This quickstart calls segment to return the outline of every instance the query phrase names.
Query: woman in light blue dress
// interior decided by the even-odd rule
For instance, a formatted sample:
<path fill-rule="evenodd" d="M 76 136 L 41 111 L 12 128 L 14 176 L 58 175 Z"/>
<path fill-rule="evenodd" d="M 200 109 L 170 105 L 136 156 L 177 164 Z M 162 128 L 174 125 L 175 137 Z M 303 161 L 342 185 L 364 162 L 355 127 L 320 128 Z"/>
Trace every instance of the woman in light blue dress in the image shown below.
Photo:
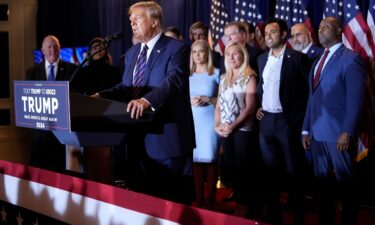
<path fill-rule="evenodd" d="M 195 128 L 196 140 L 196 147 L 193 153 L 193 174 L 196 193 L 196 202 L 198 207 L 212 209 L 214 205 L 216 192 L 216 186 L 218 171 L 217 167 L 218 151 L 219 144 L 218 140 L 218 136 L 215 132 L 214 127 L 214 115 L 219 78 L 219 70 L 213 67 L 211 51 L 207 41 L 203 40 L 198 40 L 192 44 L 190 59 L 190 93 L 193 116 Z M 205 196 L 205 183 L 207 188 L 206 192 L 209 196 Z"/>

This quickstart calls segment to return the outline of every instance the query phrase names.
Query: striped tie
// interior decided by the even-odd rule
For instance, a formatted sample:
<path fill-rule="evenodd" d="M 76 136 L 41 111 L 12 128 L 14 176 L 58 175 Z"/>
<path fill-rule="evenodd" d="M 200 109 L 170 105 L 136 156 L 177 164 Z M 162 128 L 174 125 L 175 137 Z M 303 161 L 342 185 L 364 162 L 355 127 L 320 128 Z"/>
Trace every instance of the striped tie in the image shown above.
<path fill-rule="evenodd" d="M 140 97 L 139 95 L 141 90 L 141 84 L 145 73 L 147 60 L 147 52 L 148 48 L 145 44 L 137 60 L 133 77 L 133 83 L 134 89 L 133 94 L 133 98 L 136 99 Z"/>

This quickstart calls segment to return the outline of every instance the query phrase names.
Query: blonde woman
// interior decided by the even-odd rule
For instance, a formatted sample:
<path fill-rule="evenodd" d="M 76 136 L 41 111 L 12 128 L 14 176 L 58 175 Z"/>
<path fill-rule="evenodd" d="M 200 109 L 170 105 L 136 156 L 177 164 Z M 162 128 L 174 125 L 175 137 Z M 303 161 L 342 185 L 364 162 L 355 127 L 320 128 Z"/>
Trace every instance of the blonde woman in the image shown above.
<path fill-rule="evenodd" d="M 193 153 L 193 172 L 196 194 L 196 205 L 211 210 L 214 206 L 216 192 L 217 170 L 217 164 L 218 136 L 215 132 L 214 127 L 214 115 L 219 78 L 219 70 L 213 67 L 211 51 L 207 41 L 203 40 L 197 40 L 192 45 L 190 57 L 190 92 L 192 109 L 196 135 L 196 147 Z M 205 197 L 205 188 L 206 186 L 208 195 Z"/>
<path fill-rule="evenodd" d="M 249 217 L 249 207 L 251 203 L 255 203 L 254 197 L 256 192 L 249 183 L 254 182 L 254 176 L 258 160 L 258 136 L 255 117 L 257 103 L 256 90 L 256 75 L 254 71 L 248 64 L 248 55 L 247 51 L 243 45 L 239 43 L 230 43 L 225 50 L 225 67 L 227 72 L 222 75 L 219 86 L 218 103 L 215 110 L 215 129 L 220 138 L 220 142 L 223 148 L 222 167 L 223 171 L 228 179 L 232 184 L 234 196 L 233 197 L 237 204 L 235 215 L 245 217 Z"/>

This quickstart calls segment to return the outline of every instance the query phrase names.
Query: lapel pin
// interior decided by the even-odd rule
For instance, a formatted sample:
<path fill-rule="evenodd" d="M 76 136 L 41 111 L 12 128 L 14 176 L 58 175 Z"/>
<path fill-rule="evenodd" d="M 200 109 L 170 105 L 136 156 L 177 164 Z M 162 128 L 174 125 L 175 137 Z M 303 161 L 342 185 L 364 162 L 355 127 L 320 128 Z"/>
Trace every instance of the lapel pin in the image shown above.
<path fill-rule="evenodd" d="M 159 48 L 157 51 L 157 53 L 160 53 L 161 52 Z"/>

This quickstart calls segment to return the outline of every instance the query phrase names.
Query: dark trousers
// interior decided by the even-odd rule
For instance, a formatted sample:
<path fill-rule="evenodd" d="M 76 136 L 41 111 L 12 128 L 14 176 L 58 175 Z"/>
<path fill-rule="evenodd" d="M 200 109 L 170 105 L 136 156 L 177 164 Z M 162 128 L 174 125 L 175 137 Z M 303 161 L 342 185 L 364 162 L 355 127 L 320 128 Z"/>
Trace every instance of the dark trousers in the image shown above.
<path fill-rule="evenodd" d="M 311 147 L 314 168 L 314 172 L 316 179 L 316 185 L 314 186 L 316 189 L 314 197 L 316 198 L 318 205 L 320 224 L 329 225 L 336 225 L 336 202 L 337 200 L 341 201 L 342 208 L 341 215 L 341 225 L 355 225 L 357 221 L 357 200 L 355 188 L 356 187 L 354 174 L 351 162 L 351 152 L 354 151 L 354 145 L 352 145 L 349 151 L 339 151 L 336 147 L 336 142 L 321 142 L 312 140 Z"/>
<path fill-rule="evenodd" d="M 235 195 L 235 200 L 240 203 L 247 205 L 252 205 L 257 203 L 258 183 L 258 177 L 260 170 L 260 162 L 258 139 L 258 133 L 255 131 L 245 131 L 235 130 L 228 138 L 221 137 L 220 141 L 223 148 L 222 166 L 223 170 L 222 171 L 225 175 L 226 179 L 230 181 Z"/>
<path fill-rule="evenodd" d="M 194 188 L 192 174 L 192 154 L 187 156 L 162 159 L 154 159 L 149 157 L 146 152 L 143 144 L 141 136 L 135 136 L 131 135 L 128 137 L 127 150 L 127 158 L 125 168 L 125 182 L 129 189 L 135 191 L 172 201 L 184 204 L 191 205 L 194 198 Z"/>
<path fill-rule="evenodd" d="M 277 224 L 281 223 L 280 204 L 279 199 L 281 190 L 287 190 L 293 198 L 293 207 L 295 215 L 299 219 L 303 219 L 303 179 L 306 173 L 306 169 L 308 165 L 300 139 L 300 128 L 291 128 L 288 124 L 283 114 L 284 113 L 272 113 L 266 112 L 260 123 L 260 128 L 259 137 L 260 149 L 264 170 L 264 179 L 262 183 L 264 184 L 263 193 L 264 201 L 266 205 L 268 213 L 267 218 L 268 222 Z"/>

